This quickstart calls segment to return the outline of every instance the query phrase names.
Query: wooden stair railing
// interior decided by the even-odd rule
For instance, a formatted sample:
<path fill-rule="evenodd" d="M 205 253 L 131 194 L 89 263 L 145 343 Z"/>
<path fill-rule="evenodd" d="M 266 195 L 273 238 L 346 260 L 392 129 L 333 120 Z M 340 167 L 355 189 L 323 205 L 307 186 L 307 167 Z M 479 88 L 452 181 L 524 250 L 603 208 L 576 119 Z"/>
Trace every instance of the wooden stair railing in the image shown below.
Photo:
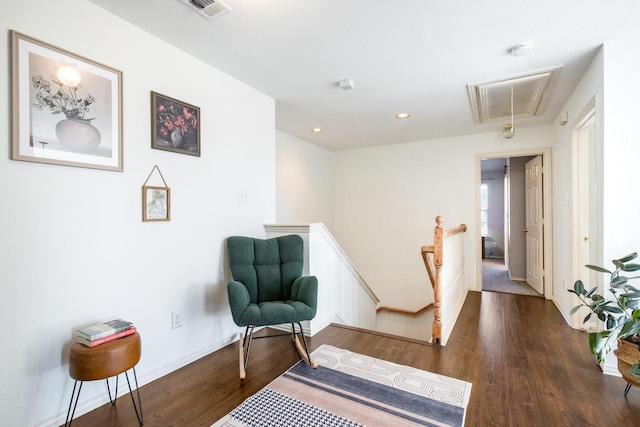
<path fill-rule="evenodd" d="M 467 227 L 464 223 L 455 228 L 445 230 L 441 227 L 444 221 L 442 216 L 437 216 L 435 220 L 437 224 L 434 230 L 434 245 L 424 246 L 421 249 L 423 259 L 434 293 L 434 319 L 432 327 L 432 342 L 440 344 L 442 336 L 442 294 L 441 271 L 443 263 L 443 246 L 444 238 L 462 232 L 466 232 Z M 433 261 L 429 256 L 430 253 Z"/>
<path fill-rule="evenodd" d="M 419 309 L 415 311 L 385 306 L 381 306 L 376 309 L 376 313 L 384 312 L 388 312 L 397 313 L 415 316 L 421 315 L 423 313 L 434 307 L 434 303 L 432 302 Z"/>
<path fill-rule="evenodd" d="M 443 263 L 443 243 L 445 238 L 467 230 L 467 226 L 463 224 L 455 228 L 445 230 L 441 227 L 444 221 L 442 216 L 437 216 L 435 220 L 437 225 L 434 230 L 434 244 L 430 245 L 422 246 L 421 251 L 422 257 L 431 283 L 434 291 L 434 301 L 415 311 L 386 306 L 381 306 L 376 309 L 376 313 L 385 312 L 396 313 L 417 316 L 431 309 L 435 309 L 434 314 L 434 320 L 432 326 L 432 342 L 440 344 L 442 336 L 442 294 L 441 271 Z"/>

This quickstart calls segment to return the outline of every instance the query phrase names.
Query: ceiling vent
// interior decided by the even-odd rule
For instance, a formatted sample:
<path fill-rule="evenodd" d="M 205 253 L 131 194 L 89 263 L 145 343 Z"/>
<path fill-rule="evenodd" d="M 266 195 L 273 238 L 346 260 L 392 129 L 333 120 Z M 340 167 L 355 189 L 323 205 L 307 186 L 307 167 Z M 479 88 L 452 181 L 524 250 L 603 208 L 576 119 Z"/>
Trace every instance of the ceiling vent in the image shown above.
<path fill-rule="evenodd" d="M 513 115 L 515 119 L 538 116 L 542 115 L 554 85 L 554 84 L 561 67 L 533 73 L 496 81 L 472 85 L 468 85 L 468 89 L 474 121 L 475 124 L 505 121 L 511 120 L 511 87 L 513 87 Z"/>
<path fill-rule="evenodd" d="M 230 8 L 222 2 L 218 0 L 180 0 L 184 3 L 188 5 L 202 15 L 209 19 L 214 19 L 227 14 L 231 12 L 231 8 Z"/>

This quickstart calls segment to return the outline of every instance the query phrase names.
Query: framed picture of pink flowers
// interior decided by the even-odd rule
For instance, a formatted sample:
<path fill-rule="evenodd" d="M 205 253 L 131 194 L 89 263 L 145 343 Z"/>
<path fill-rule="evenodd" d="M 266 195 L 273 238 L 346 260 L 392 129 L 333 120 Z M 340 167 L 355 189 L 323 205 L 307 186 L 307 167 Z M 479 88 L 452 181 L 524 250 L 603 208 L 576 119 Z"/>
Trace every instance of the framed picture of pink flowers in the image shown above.
<path fill-rule="evenodd" d="M 152 91 L 151 96 L 152 126 L 151 125 L 152 143 L 152 148 L 196 156 L 200 156 L 201 149 L 200 134 L 200 108 L 184 102 Z"/>
<path fill-rule="evenodd" d="M 123 171 L 122 92 L 122 72 L 89 59 L 12 30 L 11 34 L 12 126 L 12 142 L 11 159 L 16 160 L 117 171 Z"/>

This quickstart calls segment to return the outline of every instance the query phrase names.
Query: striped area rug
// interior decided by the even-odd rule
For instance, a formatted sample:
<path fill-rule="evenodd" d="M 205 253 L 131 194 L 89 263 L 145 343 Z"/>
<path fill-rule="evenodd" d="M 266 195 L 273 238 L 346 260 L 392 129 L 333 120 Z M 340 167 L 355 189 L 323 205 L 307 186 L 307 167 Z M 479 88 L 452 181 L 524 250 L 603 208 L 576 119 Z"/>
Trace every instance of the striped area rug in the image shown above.
<path fill-rule="evenodd" d="M 323 345 L 313 352 L 312 357 L 320 366 L 316 369 L 311 368 L 301 361 L 217 422 L 211 427 L 306 426 L 340 427 L 363 426 L 463 426 L 471 388 L 470 383 L 421 370 L 380 360 L 327 345 Z"/>

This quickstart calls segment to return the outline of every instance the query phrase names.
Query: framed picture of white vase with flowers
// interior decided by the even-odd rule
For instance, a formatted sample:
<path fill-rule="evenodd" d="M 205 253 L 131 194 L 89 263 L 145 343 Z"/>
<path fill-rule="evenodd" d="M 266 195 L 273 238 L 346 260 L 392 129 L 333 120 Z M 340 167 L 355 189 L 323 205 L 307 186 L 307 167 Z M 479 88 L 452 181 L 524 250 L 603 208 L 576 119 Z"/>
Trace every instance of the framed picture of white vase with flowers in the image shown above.
<path fill-rule="evenodd" d="M 151 125 L 152 143 L 152 148 L 196 156 L 200 156 L 201 145 L 200 140 L 200 108 L 185 102 L 151 91 L 151 103 L 152 121 Z"/>
<path fill-rule="evenodd" d="M 117 171 L 123 171 L 122 128 L 122 72 L 112 68 L 12 30 L 11 34 L 12 58 L 11 70 L 12 98 L 12 144 L 11 159 L 18 160 Z"/>

